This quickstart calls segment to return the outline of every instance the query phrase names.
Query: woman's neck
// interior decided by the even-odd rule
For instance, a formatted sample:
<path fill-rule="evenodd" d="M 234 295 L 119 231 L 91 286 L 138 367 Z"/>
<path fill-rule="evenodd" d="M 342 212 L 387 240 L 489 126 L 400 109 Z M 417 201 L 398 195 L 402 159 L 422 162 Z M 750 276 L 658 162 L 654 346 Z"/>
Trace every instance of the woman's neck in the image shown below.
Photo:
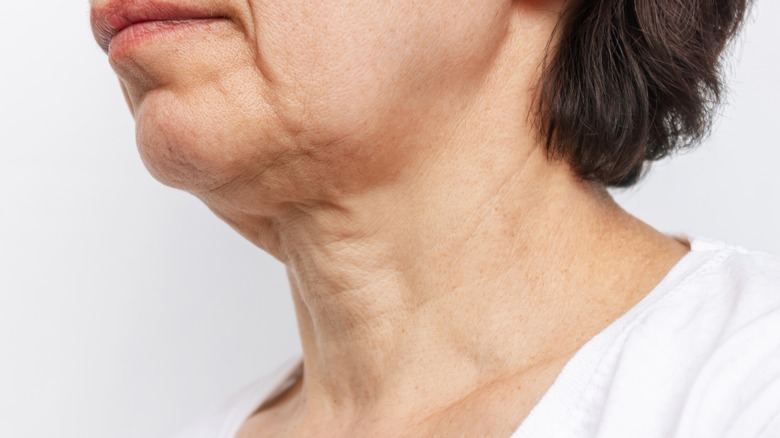
<path fill-rule="evenodd" d="M 522 85 L 530 83 L 539 57 L 520 58 L 531 34 L 513 31 L 495 63 L 499 66 L 476 87 L 460 90 L 428 107 L 417 125 L 405 127 L 403 139 L 388 135 L 366 144 L 315 149 L 275 173 L 265 167 L 257 185 L 250 180 L 201 196 L 212 209 L 242 234 L 286 264 L 303 346 L 305 368 L 296 415 L 344 424 L 379 418 L 423 416 L 456 402 L 491 381 L 501 380 L 568 355 L 647 294 L 688 249 L 622 211 L 603 188 L 578 180 L 564 163 L 549 160 L 527 119 L 533 93 Z M 353 155 L 339 155 L 343 151 L 370 151 L 356 164 Z M 276 194 L 285 202 L 269 202 Z"/>
<path fill-rule="evenodd" d="M 466 178 L 453 158 L 450 166 L 436 164 L 415 183 L 395 190 L 379 191 L 343 203 L 301 207 L 272 227 L 288 271 L 304 352 L 305 376 L 302 394 L 308 414 L 368 418 L 373 414 L 405 416 L 451 404 L 492 380 L 501 379 L 576 351 L 584 342 L 647 294 L 687 250 L 623 212 L 605 191 L 572 178 L 568 172 L 550 166 L 542 154 L 533 153 L 514 163 L 487 156 L 484 163 L 504 163 L 500 165 L 474 166 Z"/>

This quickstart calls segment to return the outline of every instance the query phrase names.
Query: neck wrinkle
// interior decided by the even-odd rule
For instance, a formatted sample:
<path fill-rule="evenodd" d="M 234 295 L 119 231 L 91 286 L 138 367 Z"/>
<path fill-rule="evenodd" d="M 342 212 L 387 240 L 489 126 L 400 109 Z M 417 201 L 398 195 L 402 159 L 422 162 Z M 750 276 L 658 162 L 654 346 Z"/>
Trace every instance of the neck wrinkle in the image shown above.
<path fill-rule="evenodd" d="M 587 285 L 581 272 L 568 267 L 578 265 L 592 273 L 599 261 L 582 257 L 614 230 L 616 206 L 608 195 L 571 177 L 563 170 L 550 172 L 550 164 L 541 165 L 541 152 L 502 161 L 487 156 L 485 162 L 504 163 L 471 175 L 467 184 L 457 185 L 457 178 L 442 178 L 446 171 L 424 173 L 431 178 L 409 189 L 378 193 L 332 210 L 306 210 L 283 228 L 279 239 L 286 251 L 287 267 L 303 346 L 306 378 L 303 389 L 307 410 L 322 415 L 369 417 L 374 413 L 402 417 L 427 412 L 431 407 L 453 402 L 486 383 L 484 379 L 509 376 L 556 357 L 574 346 L 562 345 L 553 315 L 575 315 L 586 303 L 572 291 Z"/>

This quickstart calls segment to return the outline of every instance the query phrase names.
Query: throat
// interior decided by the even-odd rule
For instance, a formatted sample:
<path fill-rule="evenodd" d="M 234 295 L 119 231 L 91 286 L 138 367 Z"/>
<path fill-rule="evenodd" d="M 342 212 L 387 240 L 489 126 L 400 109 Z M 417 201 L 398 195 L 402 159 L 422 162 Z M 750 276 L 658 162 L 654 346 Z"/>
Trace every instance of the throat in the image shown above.
<path fill-rule="evenodd" d="M 470 401 L 514 396 L 514 407 L 534 404 L 570 357 L 584 344 L 646 296 L 688 250 L 683 244 L 658 232 L 621 210 L 605 192 L 556 174 L 545 178 L 526 168 L 456 202 L 438 197 L 436 185 L 426 185 L 426 192 L 397 192 L 298 215 L 277 229 L 280 250 L 284 252 L 304 355 L 303 379 L 288 394 L 258 412 L 282 412 L 306 422 L 357 426 L 355 422 L 397 419 L 400 425 L 415 419 L 446 418 L 445 412 L 459 412 L 458 406 L 473 406 Z M 453 193 L 450 186 L 440 193 Z"/>

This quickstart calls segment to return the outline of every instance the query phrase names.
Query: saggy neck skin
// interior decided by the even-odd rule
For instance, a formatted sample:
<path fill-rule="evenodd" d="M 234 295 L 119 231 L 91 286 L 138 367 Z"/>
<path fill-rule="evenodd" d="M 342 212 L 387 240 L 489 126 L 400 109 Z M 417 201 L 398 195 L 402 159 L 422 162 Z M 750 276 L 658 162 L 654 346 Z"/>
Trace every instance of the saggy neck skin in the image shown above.
<path fill-rule="evenodd" d="M 579 181 L 568 172 L 551 166 L 540 151 L 521 156 L 507 147 L 490 148 L 465 148 L 462 157 L 448 157 L 448 165 L 433 165 L 410 185 L 377 192 L 336 204 L 300 207 L 272 225 L 277 247 L 287 267 L 303 346 L 305 378 L 298 390 L 295 412 L 300 422 L 343 424 L 346 431 L 372 421 L 419 418 L 458 402 L 486 385 L 568 355 L 647 294 L 688 249 L 635 219 L 619 208 L 603 188 Z M 471 149 L 482 155 L 476 166 Z"/>
<path fill-rule="evenodd" d="M 429 112 L 437 127 L 404 162 L 403 173 L 380 185 L 321 199 L 288 203 L 270 215 L 204 198 L 211 208 L 241 233 L 286 264 L 304 352 L 304 378 L 291 394 L 285 421 L 301 430 L 313 425 L 335 424 L 344 431 L 368 430 L 377 423 L 413 423 L 450 407 L 492 383 L 511 380 L 522 373 L 571 356 L 581 345 L 645 296 L 689 249 L 639 221 L 618 207 L 603 187 L 578 180 L 566 164 L 548 160 L 527 118 L 532 93 L 520 86 L 508 90 L 507 84 L 528 84 L 536 66 L 537 57 L 522 68 L 523 59 L 502 60 L 508 67 L 489 77 L 468 104 L 443 106 L 438 113 Z M 528 53 L 515 47 L 506 53 Z"/>

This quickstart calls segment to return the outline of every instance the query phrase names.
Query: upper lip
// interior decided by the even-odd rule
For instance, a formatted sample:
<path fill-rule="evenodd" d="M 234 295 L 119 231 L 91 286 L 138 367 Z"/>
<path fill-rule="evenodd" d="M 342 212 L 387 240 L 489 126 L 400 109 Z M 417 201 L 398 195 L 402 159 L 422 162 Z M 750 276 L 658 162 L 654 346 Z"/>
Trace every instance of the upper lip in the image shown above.
<path fill-rule="evenodd" d="M 152 0 L 113 0 L 98 8 L 91 8 L 90 21 L 93 34 L 99 46 L 107 53 L 111 39 L 120 31 L 136 23 L 152 21 L 165 21 L 212 18 L 223 18 L 223 16 L 191 6 L 163 2 Z"/>

